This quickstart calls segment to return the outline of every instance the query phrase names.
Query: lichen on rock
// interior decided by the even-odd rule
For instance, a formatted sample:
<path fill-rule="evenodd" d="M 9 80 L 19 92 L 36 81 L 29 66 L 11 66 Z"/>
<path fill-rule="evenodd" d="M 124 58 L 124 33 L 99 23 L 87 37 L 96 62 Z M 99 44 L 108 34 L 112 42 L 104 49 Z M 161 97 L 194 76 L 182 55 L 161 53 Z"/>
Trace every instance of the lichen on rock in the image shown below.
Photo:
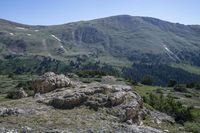
<path fill-rule="evenodd" d="M 38 79 L 34 80 L 32 84 L 32 88 L 34 89 L 35 93 L 46 93 L 54 90 L 58 88 L 67 87 L 71 85 L 71 83 L 70 79 L 66 77 L 66 76 L 62 74 L 58 75 L 52 72 L 48 72 L 46 73 Z"/>

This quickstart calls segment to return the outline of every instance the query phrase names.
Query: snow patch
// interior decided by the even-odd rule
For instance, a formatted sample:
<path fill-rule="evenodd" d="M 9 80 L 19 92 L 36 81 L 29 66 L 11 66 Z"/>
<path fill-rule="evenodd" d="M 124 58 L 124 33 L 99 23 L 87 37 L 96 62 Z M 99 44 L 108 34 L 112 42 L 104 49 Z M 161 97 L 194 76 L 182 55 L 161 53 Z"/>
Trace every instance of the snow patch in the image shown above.
<path fill-rule="evenodd" d="M 31 36 L 31 34 L 27 34 L 27 36 Z"/>
<path fill-rule="evenodd" d="M 64 50 L 64 52 L 67 52 L 65 48 L 64 48 L 62 44 L 61 43 L 60 48 Z"/>
<path fill-rule="evenodd" d="M 166 45 L 163 45 L 163 46 L 167 52 L 171 53 L 169 54 L 175 54 L 170 50 L 169 49 Z"/>
<path fill-rule="evenodd" d="M 20 27 L 16 27 L 16 29 L 23 30 L 27 29 L 26 28 Z"/>
<path fill-rule="evenodd" d="M 15 34 L 13 33 L 8 33 L 12 36 Z"/>
<path fill-rule="evenodd" d="M 164 49 L 166 50 L 168 54 L 172 59 L 180 61 L 180 58 L 175 54 L 165 45 L 163 45 Z"/>
<path fill-rule="evenodd" d="M 51 36 L 60 42 L 62 41 L 57 37 L 55 35 L 51 34 Z"/>
<path fill-rule="evenodd" d="M 64 52 L 67 52 L 63 45 L 61 44 L 63 43 L 60 43 L 60 47 L 63 51 L 64 49 Z"/>
<path fill-rule="evenodd" d="M 35 30 L 33 31 L 38 32 L 40 30 Z"/>

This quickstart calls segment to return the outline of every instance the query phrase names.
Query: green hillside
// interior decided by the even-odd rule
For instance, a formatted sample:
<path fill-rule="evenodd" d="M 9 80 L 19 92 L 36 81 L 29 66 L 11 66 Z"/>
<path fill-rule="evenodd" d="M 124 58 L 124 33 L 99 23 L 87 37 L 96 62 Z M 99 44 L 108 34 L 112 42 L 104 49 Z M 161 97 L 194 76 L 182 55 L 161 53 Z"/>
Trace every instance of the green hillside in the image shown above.
<path fill-rule="evenodd" d="M 40 62 L 52 62 L 48 65 L 54 64 L 55 68 L 52 70 L 56 71 L 58 66 L 56 63 L 61 62 L 64 71 L 66 67 L 72 69 L 83 69 L 83 67 L 89 63 L 96 63 L 100 66 L 105 65 L 111 66 L 120 71 L 125 68 L 131 68 L 133 63 L 135 64 L 150 65 L 154 66 L 162 64 L 166 65 L 177 64 L 174 66 L 181 66 L 181 64 L 185 64 L 196 67 L 200 66 L 200 29 L 198 25 L 185 25 L 177 23 L 172 23 L 149 17 L 137 17 L 125 15 L 121 15 L 119 16 L 115 16 L 87 21 L 75 22 L 61 25 L 45 26 L 33 26 L 20 24 L 4 20 L 0 20 L 0 59 L 2 60 L 0 64 L 1 69 L 1 73 L 6 73 L 6 69 L 11 70 L 14 72 L 33 72 L 43 71 L 41 66 L 45 64 Z M 186 76 L 191 74 L 191 70 L 186 67 L 173 67 L 171 68 L 177 70 L 181 73 L 187 73 Z M 192 75 L 187 81 L 193 81 L 200 80 L 194 71 Z M 147 73 L 137 70 L 141 75 L 137 78 L 133 79 L 138 80 Z M 51 70 L 51 65 L 46 67 Z M 26 68 L 28 70 L 23 71 L 22 68 Z M 13 67 L 6 67 L 10 65 L 11 63 Z M 167 68 L 166 73 L 170 70 Z M 163 81 L 158 83 L 163 83 Z"/>

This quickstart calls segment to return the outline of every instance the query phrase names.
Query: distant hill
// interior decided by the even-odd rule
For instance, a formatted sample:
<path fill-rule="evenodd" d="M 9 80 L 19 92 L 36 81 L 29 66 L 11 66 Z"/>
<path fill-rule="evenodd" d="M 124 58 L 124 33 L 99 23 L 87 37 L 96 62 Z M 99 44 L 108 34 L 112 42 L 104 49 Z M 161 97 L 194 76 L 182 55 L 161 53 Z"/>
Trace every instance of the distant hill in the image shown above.
<path fill-rule="evenodd" d="M 19 58 L 23 60 L 33 59 L 42 60 L 47 58 L 47 60 L 55 60 L 67 64 L 81 62 L 85 64 L 92 62 L 97 62 L 101 64 L 107 64 L 120 69 L 124 67 L 132 67 L 132 63 L 147 65 L 156 65 L 158 64 L 171 66 L 175 69 L 179 68 L 183 71 L 186 71 L 180 67 L 173 67 L 176 66 L 181 66 L 182 64 L 186 64 L 190 66 L 195 66 L 195 69 L 200 67 L 200 25 L 185 25 L 177 23 L 172 23 L 149 17 L 137 17 L 125 15 L 118 15 L 120 16 L 115 16 L 87 21 L 75 22 L 61 25 L 45 26 L 33 26 L 20 24 L 0 19 L 0 59 L 5 62 L 4 64 L 0 63 L 0 67 L 5 69 L 6 61 L 13 59 Z M 31 66 L 26 65 L 26 68 L 30 67 L 30 72 L 33 68 Z M 16 67 L 21 65 L 15 63 Z"/>

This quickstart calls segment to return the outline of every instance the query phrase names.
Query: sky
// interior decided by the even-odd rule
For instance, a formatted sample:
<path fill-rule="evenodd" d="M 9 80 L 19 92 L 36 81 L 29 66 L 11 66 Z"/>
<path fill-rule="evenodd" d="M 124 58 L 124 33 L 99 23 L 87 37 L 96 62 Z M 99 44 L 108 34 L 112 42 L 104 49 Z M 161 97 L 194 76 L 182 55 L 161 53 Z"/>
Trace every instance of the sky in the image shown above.
<path fill-rule="evenodd" d="M 176 22 L 184 24 L 200 24 L 200 0 L 0 0 L 0 18 L 17 22 L 25 24 L 34 25 L 51 25 L 60 24 L 85 20 L 89 20 L 97 18 L 100 18 L 117 15 L 123 15 L 123 14 L 135 16 L 145 16 L 157 18 L 168 21 L 172 22 Z"/>

